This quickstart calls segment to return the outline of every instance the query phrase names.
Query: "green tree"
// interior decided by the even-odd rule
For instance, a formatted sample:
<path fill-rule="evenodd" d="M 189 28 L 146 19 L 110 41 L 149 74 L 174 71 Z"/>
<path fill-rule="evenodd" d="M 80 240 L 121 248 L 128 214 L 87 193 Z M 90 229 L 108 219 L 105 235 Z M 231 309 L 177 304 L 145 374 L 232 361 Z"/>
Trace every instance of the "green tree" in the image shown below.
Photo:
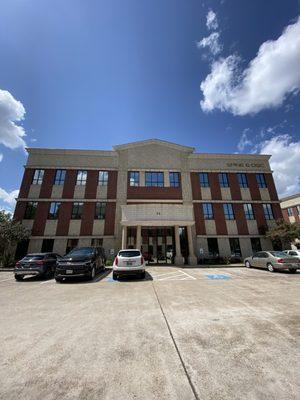
<path fill-rule="evenodd" d="M 276 220 L 276 225 L 274 228 L 270 229 L 266 232 L 266 237 L 270 238 L 273 242 L 277 243 L 281 243 L 283 248 L 286 248 L 290 246 L 290 244 L 294 242 L 295 240 L 300 238 L 300 225 L 296 223 L 292 224 L 283 220 L 278 220 L 277 222 Z"/>
<path fill-rule="evenodd" d="M 0 210 L 0 261 L 3 266 L 8 266 L 11 262 L 13 258 L 13 250 L 15 245 L 20 241 L 28 239 L 30 235 L 30 231 L 26 228 L 19 222 L 13 220 L 11 214 L 4 211 L 5 210 Z"/>

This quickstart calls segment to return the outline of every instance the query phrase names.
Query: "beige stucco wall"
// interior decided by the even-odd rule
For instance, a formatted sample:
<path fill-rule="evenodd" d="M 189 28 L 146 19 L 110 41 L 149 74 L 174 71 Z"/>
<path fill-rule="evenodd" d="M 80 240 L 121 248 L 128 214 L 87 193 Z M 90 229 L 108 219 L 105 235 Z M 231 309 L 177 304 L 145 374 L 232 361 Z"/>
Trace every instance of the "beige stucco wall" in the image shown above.
<path fill-rule="evenodd" d="M 29 253 L 34 253 L 39 252 L 41 251 L 42 243 L 43 240 L 41 239 L 31 239 L 29 243 L 28 252 Z"/>
<path fill-rule="evenodd" d="M 240 188 L 241 190 L 241 196 L 243 201 L 251 201 L 251 196 L 249 188 Z"/>
<path fill-rule="evenodd" d="M 208 187 L 201 187 L 201 195 L 203 200 L 211 200 L 212 198 L 211 193 L 211 189 Z"/>
<path fill-rule="evenodd" d="M 74 191 L 74 199 L 84 199 L 85 195 L 85 190 L 86 186 L 84 185 L 76 185 Z"/>
<path fill-rule="evenodd" d="M 100 236 L 104 235 L 104 227 L 105 221 L 103 220 L 94 220 L 92 235 L 93 233 L 93 236 Z"/>
<path fill-rule="evenodd" d="M 30 185 L 30 187 L 28 197 L 30 199 L 35 199 L 39 198 L 40 193 L 41 185 Z"/>
<path fill-rule="evenodd" d="M 253 254 L 252 249 L 251 242 L 250 238 L 246 238 L 242 237 L 240 239 L 239 237 L 240 243 L 240 245 L 242 254 L 242 258 L 245 258 L 252 255 Z"/>
<path fill-rule="evenodd" d="M 247 224 L 249 233 L 249 235 L 257 235 L 258 233 L 258 229 L 256 220 L 247 220 Z"/>
<path fill-rule="evenodd" d="M 231 194 L 230 188 L 221 188 L 222 201 L 223 200 L 230 200 L 232 199 Z"/>
<path fill-rule="evenodd" d="M 22 221 L 22 225 L 26 228 L 30 230 L 32 229 L 33 223 L 34 221 L 33 220 L 23 219 Z"/>
<path fill-rule="evenodd" d="M 72 236 L 79 236 L 80 232 L 81 224 L 81 220 L 71 220 L 69 226 L 69 235 Z"/>
<path fill-rule="evenodd" d="M 229 236 L 232 235 L 237 235 L 238 233 L 236 222 L 235 220 L 226 220 L 227 231 Z"/>
<path fill-rule="evenodd" d="M 206 234 L 209 235 L 216 235 L 216 225 L 215 220 L 205 220 L 205 224 Z"/>
<path fill-rule="evenodd" d="M 260 188 L 259 191 L 260 189 L 260 193 L 262 201 L 270 201 L 270 196 L 268 188 Z"/>
<path fill-rule="evenodd" d="M 103 185 L 103 186 L 98 185 L 97 187 L 97 191 L 96 195 L 97 199 L 106 199 L 107 197 L 107 185 Z"/>
<path fill-rule="evenodd" d="M 57 227 L 57 220 L 47 220 L 46 223 L 45 227 L 44 236 L 55 236 Z"/>
<path fill-rule="evenodd" d="M 66 253 L 67 239 L 65 238 L 55 238 L 54 242 L 53 251 L 54 252 L 60 254 L 62 256 Z"/>
<path fill-rule="evenodd" d="M 51 197 L 54 199 L 60 199 L 62 196 L 63 189 L 63 185 L 54 185 L 52 189 Z"/>
<path fill-rule="evenodd" d="M 220 237 L 218 239 L 218 244 L 219 248 L 220 256 L 224 257 L 225 256 L 231 256 L 231 252 L 229 243 L 229 239 L 228 238 L 224 238 Z"/>

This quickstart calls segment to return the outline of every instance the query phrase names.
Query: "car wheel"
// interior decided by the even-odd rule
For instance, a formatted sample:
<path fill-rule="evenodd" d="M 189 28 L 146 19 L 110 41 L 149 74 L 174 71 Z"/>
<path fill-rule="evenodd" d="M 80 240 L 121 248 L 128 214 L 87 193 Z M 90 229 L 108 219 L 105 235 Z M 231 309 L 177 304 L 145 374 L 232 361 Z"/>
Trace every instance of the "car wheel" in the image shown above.
<path fill-rule="evenodd" d="M 288 272 L 292 273 L 296 273 L 296 269 L 292 268 L 288 270 L 290 271 Z"/>
<path fill-rule="evenodd" d="M 251 268 L 251 265 L 249 261 L 246 261 L 245 264 L 246 269 L 247 268 Z"/>
<path fill-rule="evenodd" d="M 118 275 L 114 272 L 113 273 L 113 280 L 117 280 L 118 279 Z"/>
<path fill-rule="evenodd" d="M 268 271 L 270 272 L 274 272 L 275 270 L 272 264 L 268 263 L 267 266 Z"/>
<path fill-rule="evenodd" d="M 58 283 L 62 283 L 62 279 L 58 278 L 55 278 L 55 281 Z"/>
<path fill-rule="evenodd" d="M 140 272 L 140 277 L 141 279 L 145 279 L 145 271 L 141 273 Z"/>
<path fill-rule="evenodd" d="M 18 281 L 22 281 L 24 277 L 25 276 L 19 275 L 15 275 L 15 279 Z"/>

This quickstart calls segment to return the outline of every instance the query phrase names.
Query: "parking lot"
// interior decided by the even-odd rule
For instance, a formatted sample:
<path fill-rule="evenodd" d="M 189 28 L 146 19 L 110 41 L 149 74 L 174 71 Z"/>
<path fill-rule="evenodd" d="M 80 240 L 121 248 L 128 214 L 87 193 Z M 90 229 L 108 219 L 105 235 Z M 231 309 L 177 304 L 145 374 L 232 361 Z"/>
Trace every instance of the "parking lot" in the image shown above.
<path fill-rule="evenodd" d="M 144 281 L 133 278 L 114 281 L 109 270 L 99 275 L 91 282 L 74 281 L 60 285 L 52 279 L 47 281 L 31 278 L 16 283 L 11 272 L 0 272 L 0 322 L 1 331 L 0 364 L 0 398 L 4 400 L 17 399 L 98 399 L 122 400 L 131 399 L 188 399 L 252 399 L 273 399 L 288 400 L 300 398 L 300 335 L 300 271 L 295 274 L 284 272 L 271 273 L 263 270 L 240 268 L 206 268 L 150 267 Z"/>

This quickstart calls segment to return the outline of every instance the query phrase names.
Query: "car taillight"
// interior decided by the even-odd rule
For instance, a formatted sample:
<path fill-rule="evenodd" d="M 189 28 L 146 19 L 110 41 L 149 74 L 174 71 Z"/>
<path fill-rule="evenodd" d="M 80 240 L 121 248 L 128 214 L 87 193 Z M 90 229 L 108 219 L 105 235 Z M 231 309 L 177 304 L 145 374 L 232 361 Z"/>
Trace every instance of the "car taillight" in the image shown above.
<path fill-rule="evenodd" d="M 276 262 L 280 263 L 284 263 L 284 259 L 278 259 L 278 261 Z"/>
<path fill-rule="evenodd" d="M 35 263 L 35 264 L 42 265 L 44 264 L 44 261 L 40 260 L 37 260 Z"/>
<path fill-rule="evenodd" d="M 142 255 L 141 260 L 141 264 L 144 264 L 144 257 Z"/>
<path fill-rule="evenodd" d="M 15 267 L 17 267 L 21 265 L 22 264 L 18 261 L 17 263 L 16 261 Z"/>
<path fill-rule="evenodd" d="M 118 266 L 118 257 L 115 257 L 115 265 Z"/>

